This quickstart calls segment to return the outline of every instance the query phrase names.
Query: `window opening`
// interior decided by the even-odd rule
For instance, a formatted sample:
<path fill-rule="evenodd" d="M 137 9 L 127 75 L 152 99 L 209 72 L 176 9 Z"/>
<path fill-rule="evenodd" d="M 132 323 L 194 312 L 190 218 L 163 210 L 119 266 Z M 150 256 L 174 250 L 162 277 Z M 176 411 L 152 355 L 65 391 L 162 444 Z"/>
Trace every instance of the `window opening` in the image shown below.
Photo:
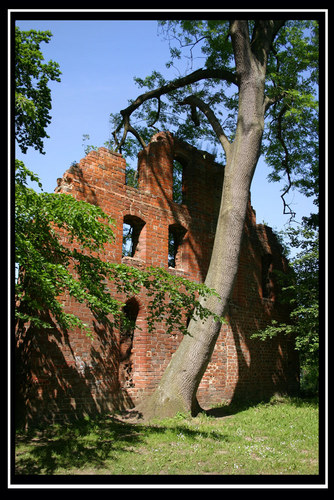
<path fill-rule="evenodd" d="M 180 268 L 182 263 L 180 252 L 180 247 L 184 237 L 186 230 L 180 225 L 175 224 L 170 226 L 169 227 L 169 232 L 168 255 L 168 266 L 172 268 Z"/>
<path fill-rule="evenodd" d="M 120 351 L 119 379 L 121 386 L 126 388 L 134 386 L 132 373 L 133 369 L 133 363 L 131 358 L 135 325 L 139 310 L 138 302 L 134 298 L 128 300 L 122 310 L 123 316 L 121 321 L 120 332 L 119 353 Z"/>
<path fill-rule="evenodd" d="M 138 172 L 137 167 L 135 167 L 126 163 L 125 178 L 125 183 L 126 185 L 131 187 L 138 188 Z"/>
<path fill-rule="evenodd" d="M 135 325 L 139 310 L 139 306 L 137 301 L 133 298 L 128 300 L 122 310 L 123 315 L 122 316 L 121 326 L 120 333 L 120 342 L 121 344 L 125 342 L 129 344 L 128 340 L 130 339 L 132 344 L 133 337 Z"/>
<path fill-rule="evenodd" d="M 169 234 L 168 253 L 168 266 L 174 268 L 175 268 L 176 264 L 176 260 L 175 241 L 175 236 L 174 234 L 170 229 Z"/>
<path fill-rule="evenodd" d="M 271 283 L 272 261 L 272 255 L 270 254 L 266 254 L 262 256 L 262 297 L 265 298 L 270 298 L 271 296 L 272 288 Z"/>
<path fill-rule="evenodd" d="M 132 238 L 133 230 L 133 226 L 124 222 L 123 227 L 123 240 L 122 257 L 127 256 L 133 256 L 133 243 Z"/>
<path fill-rule="evenodd" d="M 173 201 L 181 205 L 184 201 L 183 196 L 183 166 L 178 160 L 174 160 L 173 163 Z"/>
<path fill-rule="evenodd" d="M 134 216 L 125 216 L 123 224 L 123 236 L 122 257 L 134 257 L 138 251 L 139 247 L 139 242 L 141 231 L 145 224 L 146 223 L 139 218 Z"/>

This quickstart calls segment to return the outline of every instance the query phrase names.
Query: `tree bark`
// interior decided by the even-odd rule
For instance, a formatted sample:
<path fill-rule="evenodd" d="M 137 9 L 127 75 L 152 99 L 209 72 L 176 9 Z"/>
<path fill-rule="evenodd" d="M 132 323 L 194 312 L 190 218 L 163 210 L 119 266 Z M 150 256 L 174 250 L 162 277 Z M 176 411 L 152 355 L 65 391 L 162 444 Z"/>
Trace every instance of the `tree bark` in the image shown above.
<path fill-rule="evenodd" d="M 240 116 L 236 139 L 233 144 L 230 160 L 226 165 L 225 170 L 222 199 L 211 260 L 205 283 L 208 287 L 213 288 L 218 292 L 221 298 L 211 297 L 207 299 L 204 305 L 220 316 L 225 316 L 237 273 L 242 236 L 248 201 L 251 181 L 258 158 L 263 128 L 260 117 L 255 111 L 255 105 L 258 91 L 253 84 L 253 91 L 247 90 L 246 94 L 247 108 L 247 119 L 244 115 L 243 107 L 240 108 Z M 152 396 L 137 408 L 147 418 L 157 415 L 162 417 L 171 416 L 178 412 L 190 412 L 195 416 L 200 409 L 196 397 L 197 389 L 209 362 L 222 325 L 211 318 L 205 321 L 195 318 L 189 324 L 188 331 L 170 362 L 156 390 Z M 256 120 L 250 118 L 250 113 L 256 116 Z M 252 106 L 250 102 L 250 94 L 252 94 Z"/>
<path fill-rule="evenodd" d="M 244 21 L 232 21 L 230 30 L 235 55 L 237 76 L 239 87 L 239 106 L 235 141 L 229 145 L 225 170 L 222 197 L 211 261 L 205 282 L 208 287 L 213 288 L 219 293 L 220 299 L 212 297 L 205 300 L 205 306 L 220 316 L 225 316 L 237 273 L 242 236 L 245 220 L 251 182 L 259 156 L 264 125 L 265 100 L 264 91 L 266 62 L 271 38 L 276 32 L 278 26 L 270 25 L 257 26 L 256 53 L 252 52 L 248 31 L 248 24 Z M 201 410 L 196 398 L 197 389 L 209 362 L 222 325 L 211 318 L 203 321 L 193 317 L 188 328 L 188 335 L 184 336 L 177 350 L 174 354 L 155 392 L 135 408 L 146 418 L 172 416 L 179 412 L 190 412 L 194 416 Z M 261 37 L 265 42 L 260 45 Z"/>

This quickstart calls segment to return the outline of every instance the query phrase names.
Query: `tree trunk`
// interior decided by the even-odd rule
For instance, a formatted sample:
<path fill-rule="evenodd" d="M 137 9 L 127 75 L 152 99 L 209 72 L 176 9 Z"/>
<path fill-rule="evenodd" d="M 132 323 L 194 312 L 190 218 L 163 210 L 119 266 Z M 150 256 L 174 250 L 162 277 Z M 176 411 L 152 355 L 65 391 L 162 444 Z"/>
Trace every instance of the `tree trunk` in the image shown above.
<path fill-rule="evenodd" d="M 259 155 L 264 124 L 264 97 L 265 61 L 259 62 L 250 51 L 249 39 L 245 31 L 249 29 L 244 25 L 238 27 L 233 36 L 233 24 L 231 30 L 239 82 L 239 107 L 236 136 L 227 156 L 222 197 L 213 250 L 205 284 L 218 292 L 221 298 L 213 297 L 206 299 L 205 305 L 221 317 L 227 313 L 228 301 L 232 293 L 238 267 L 241 242 L 245 220 L 251 182 Z M 200 410 L 196 397 L 197 389 L 209 362 L 220 331 L 221 324 L 210 318 L 204 321 L 193 318 L 188 326 L 188 334 L 183 339 L 165 371 L 157 388 L 151 396 L 139 404 L 136 408 L 145 418 L 173 416 L 178 412 L 190 412 L 195 416 Z"/>

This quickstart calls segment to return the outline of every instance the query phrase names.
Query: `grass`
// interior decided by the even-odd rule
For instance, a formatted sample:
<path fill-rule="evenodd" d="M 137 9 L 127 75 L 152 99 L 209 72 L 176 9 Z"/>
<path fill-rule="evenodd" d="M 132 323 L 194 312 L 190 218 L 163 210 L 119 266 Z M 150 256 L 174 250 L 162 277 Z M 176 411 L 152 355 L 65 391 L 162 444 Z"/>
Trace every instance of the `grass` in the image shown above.
<path fill-rule="evenodd" d="M 314 400 L 304 400 L 296 398 L 275 398 L 269 402 L 246 408 L 222 407 L 211 410 L 211 415 L 201 414 L 195 418 L 180 414 L 173 418 L 153 421 L 148 424 L 134 424 L 122 422 L 113 417 L 90 419 L 66 426 L 56 425 L 43 430 L 32 430 L 28 433 L 18 432 L 16 439 L 16 475 L 148 475 L 204 475 L 208 474 L 223 475 L 267 475 L 318 475 L 318 403 Z"/>

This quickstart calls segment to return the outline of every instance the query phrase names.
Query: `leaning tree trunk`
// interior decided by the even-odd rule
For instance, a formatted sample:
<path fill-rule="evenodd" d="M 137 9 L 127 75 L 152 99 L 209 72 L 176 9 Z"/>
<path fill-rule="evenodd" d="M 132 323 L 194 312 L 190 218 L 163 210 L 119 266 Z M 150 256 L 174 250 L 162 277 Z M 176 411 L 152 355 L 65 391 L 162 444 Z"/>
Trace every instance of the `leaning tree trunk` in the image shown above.
<path fill-rule="evenodd" d="M 239 105 L 236 136 L 227 156 L 222 197 L 213 250 L 209 268 L 205 282 L 207 286 L 216 290 L 222 299 L 211 297 L 205 300 L 205 305 L 218 315 L 223 316 L 227 313 L 228 301 L 232 293 L 238 267 L 241 242 L 245 220 L 251 182 L 259 155 L 264 124 L 264 95 L 265 61 L 259 62 L 250 52 L 250 44 L 245 41 L 246 34 L 239 27 L 231 25 L 231 31 L 236 61 L 239 87 Z M 195 318 L 190 321 L 188 329 L 189 335 L 185 335 L 164 373 L 154 393 L 135 408 L 143 414 L 144 418 L 172 416 L 179 412 L 190 412 L 195 416 L 200 409 L 196 396 L 198 387 L 209 362 L 220 331 L 221 324 L 210 318 L 204 321 Z"/>

